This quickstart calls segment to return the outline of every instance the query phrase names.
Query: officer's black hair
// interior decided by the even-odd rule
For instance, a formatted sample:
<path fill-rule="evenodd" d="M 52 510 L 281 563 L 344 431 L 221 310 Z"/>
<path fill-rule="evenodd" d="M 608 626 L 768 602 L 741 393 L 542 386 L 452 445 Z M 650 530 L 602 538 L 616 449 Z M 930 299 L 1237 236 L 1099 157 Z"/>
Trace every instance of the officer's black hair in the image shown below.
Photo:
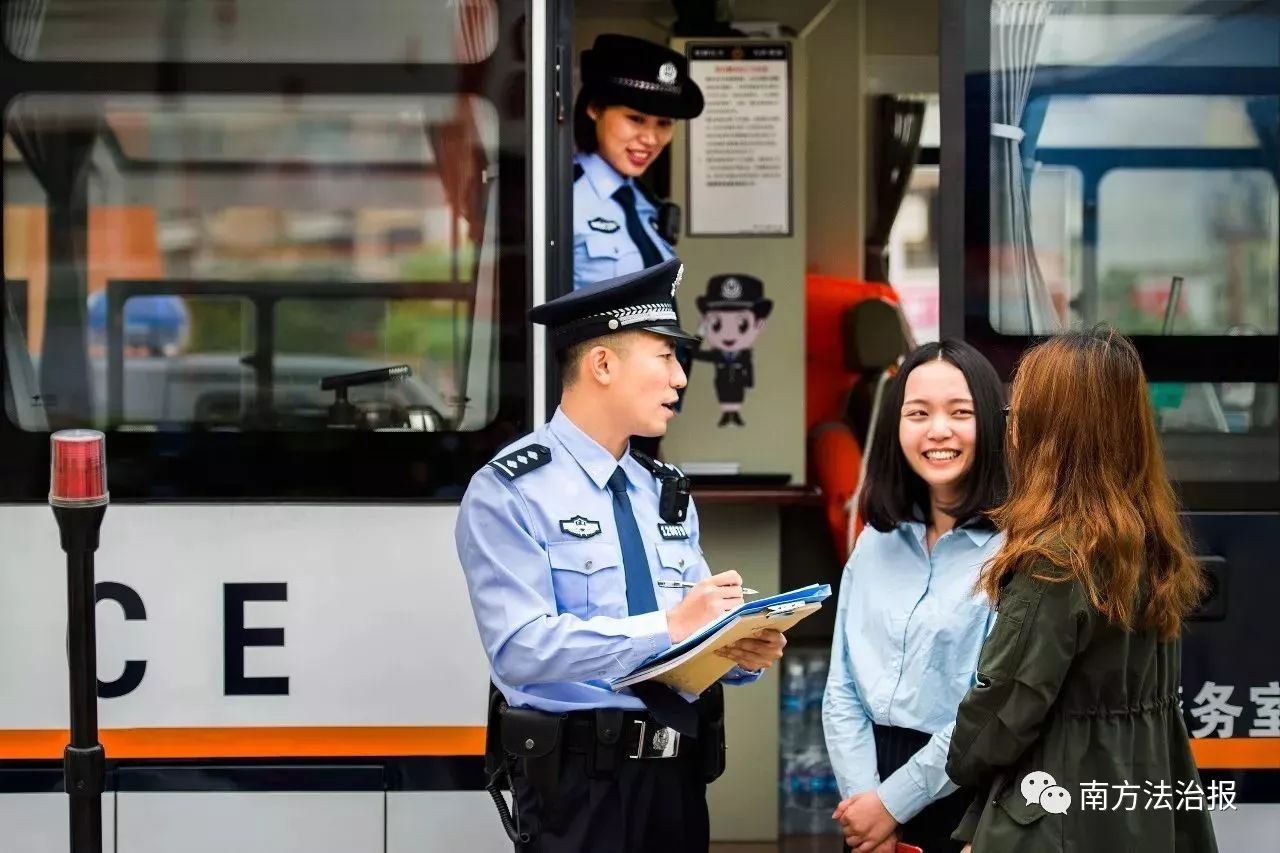
<path fill-rule="evenodd" d="M 559 370 L 561 387 L 566 389 L 573 385 L 576 380 L 577 367 L 588 347 L 593 341 L 576 343 L 556 352 L 556 356 Z"/>
<path fill-rule="evenodd" d="M 577 377 L 577 371 L 582 359 L 589 350 L 596 346 L 606 346 L 618 351 L 624 350 L 626 345 L 624 339 L 632 333 L 628 331 L 622 331 L 582 341 L 571 345 L 556 352 L 560 374 L 561 388 L 567 388 L 575 382 Z"/>
<path fill-rule="evenodd" d="M 588 113 L 588 107 L 592 105 L 601 110 L 613 106 L 621 105 L 619 101 L 590 93 L 584 89 L 579 94 L 575 103 L 573 121 L 573 129 L 575 145 L 578 151 L 585 154 L 597 152 L 599 146 L 595 121 Z"/>
<path fill-rule="evenodd" d="M 994 527 L 985 514 L 1004 500 L 1008 486 L 1004 446 L 1006 430 L 1004 409 L 1005 393 L 998 375 L 989 361 L 971 345 L 953 338 L 922 345 L 909 353 L 885 394 L 877 421 L 860 504 L 864 520 L 875 529 L 886 533 L 904 522 L 915 520 L 929 521 L 930 498 L 927 483 L 910 467 L 899 440 L 899 425 L 907 380 L 913 369 L 938 358 L 955 366 L 964 376 L 973 400 L 976 423 L 975 458 L 961 486 L 961 496 L 955 505 L 944 509 L 956 519 L 956 525 Z"/>

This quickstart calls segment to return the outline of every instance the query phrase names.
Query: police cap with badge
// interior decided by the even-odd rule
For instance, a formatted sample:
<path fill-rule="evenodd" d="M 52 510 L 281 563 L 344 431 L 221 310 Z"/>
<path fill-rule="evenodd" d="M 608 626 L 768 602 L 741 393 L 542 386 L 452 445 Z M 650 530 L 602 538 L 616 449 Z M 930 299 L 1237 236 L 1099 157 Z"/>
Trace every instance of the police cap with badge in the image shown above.
<path fill-rule="evenodd" d="M 705 103 L 702 91 L 688 76 L 688 63 L 683 55 L 666 47 L 635 37 L 618 34 L 601 34 L 591 48 L 582 52 L 580 59 L 582 86 L 580 98 L 624 105 L 648 114 L 679 119 L 691 119 L 701 114 Z"/>
<path fill-rule="evenodd" d="M 700 339 L 679 327 L 675 306 L 676 292 L 683 276 L 683 265 L 677 257 L 633 273 L 595 283 L 533 308 L 529 313 L 530 321 L 548 326 L 553 350 L 559 352 L 577 343 L 627 330 L 642 330 L 680 340 L 696 343 Z"/>
<path fill-rule="evenodd" d="M 559 353 L 576 344 L 627 330 L 645 331 L 696 344 L 701 339 L 679 327 L 675 306 L 676 294 L 685 269 L 677 257 L 660 264 L 632 273 L 592 284 L 531 309 L 529 315 L 530 321 L 548 326 L 553 351 Z M 678 523 L 686 520 L 691 482 L 679 468 L 633 449 L 631 454 L 660 481 L 659 516 L 669 523 Z"/>

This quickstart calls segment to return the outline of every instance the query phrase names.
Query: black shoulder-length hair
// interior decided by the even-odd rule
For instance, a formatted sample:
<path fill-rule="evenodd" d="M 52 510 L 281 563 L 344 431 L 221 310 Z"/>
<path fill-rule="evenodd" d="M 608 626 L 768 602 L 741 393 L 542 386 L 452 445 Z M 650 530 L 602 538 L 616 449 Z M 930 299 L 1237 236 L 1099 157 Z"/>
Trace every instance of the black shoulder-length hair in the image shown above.
<path fill-rule="evenodd" d="M 941 359 L 955 366 L 963 374 L 973 399 L 976 422 L 975 458 L 961 486 L 961 496 L 957 504 L 944 509 L 956 519 L 957 526 L 967 523 L 989 527 L 993 526 L 985 514 L 1003 501 L 1008 489 L 1004 447 L 1005 430 L 1004 391 L 998 375 L 989 361 L 970 344 L 954 338 L 922 345 L 908 354 L 882 400 L 859 507 L 867 524 L 884 533 L 909 520 L 928 520 L 930 500 L 927 484 L 909 465 L 899 441 L 899 425 L 907 380 L 913 370 L 926 362 Z"/>
<path fill-rule="evenodd" d="M 588 113 L 588 107 L 593 104 L 602 110 L 611 106 L 620 105 L 618 101 L 584 89 L 579 92 L 574 106 L 573 119 L 573 132 L 576 149 L 582 154 L 595 153 L 599 147 L 596 122 Z"/>

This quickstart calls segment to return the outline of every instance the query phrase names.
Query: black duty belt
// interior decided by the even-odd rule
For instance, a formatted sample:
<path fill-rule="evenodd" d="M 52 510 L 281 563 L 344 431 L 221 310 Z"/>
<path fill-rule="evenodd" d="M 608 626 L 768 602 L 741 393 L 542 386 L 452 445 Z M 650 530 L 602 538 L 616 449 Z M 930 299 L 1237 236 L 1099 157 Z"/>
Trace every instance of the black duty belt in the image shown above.
<path fill-rule="evenodd" d="M 682 740 L 680 733 L 672 728 L 664 726 L 644 712 L 623 712 L 619 715 L 621 730 L 615 739 L 607 728 L 602 729 L 596 711 L 569 713 L 565 734 L 565 744 L 568 749 L 580 752 L 592 752 L 604 745 L 615 751 L 619 758 L 640 759 L 668 759 L 695 752 L 693 743 Z"/>

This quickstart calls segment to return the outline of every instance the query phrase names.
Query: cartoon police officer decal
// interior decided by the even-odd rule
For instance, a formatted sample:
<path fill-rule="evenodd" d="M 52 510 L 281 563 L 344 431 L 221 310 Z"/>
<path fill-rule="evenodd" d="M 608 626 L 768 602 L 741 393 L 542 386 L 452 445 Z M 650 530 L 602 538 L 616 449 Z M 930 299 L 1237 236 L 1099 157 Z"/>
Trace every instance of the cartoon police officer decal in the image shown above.
<path fill-rule="evenodd" d="M 773 306 L 772 300 L 764 298 L 764 284 L 757 278 L 743 274 L 727 274 L 713 277 L 709 280 L 706 295 L 696 298 L 697 307 L 702 316 L 699 331 L 703 344 L 693 358 L 713 363 L 716 372 L 715 387 L 721 413 L 718 427 L 745 426 L 741 411 L 747 388 L 754 387 L 752 349 L 763 331 Z"/>

